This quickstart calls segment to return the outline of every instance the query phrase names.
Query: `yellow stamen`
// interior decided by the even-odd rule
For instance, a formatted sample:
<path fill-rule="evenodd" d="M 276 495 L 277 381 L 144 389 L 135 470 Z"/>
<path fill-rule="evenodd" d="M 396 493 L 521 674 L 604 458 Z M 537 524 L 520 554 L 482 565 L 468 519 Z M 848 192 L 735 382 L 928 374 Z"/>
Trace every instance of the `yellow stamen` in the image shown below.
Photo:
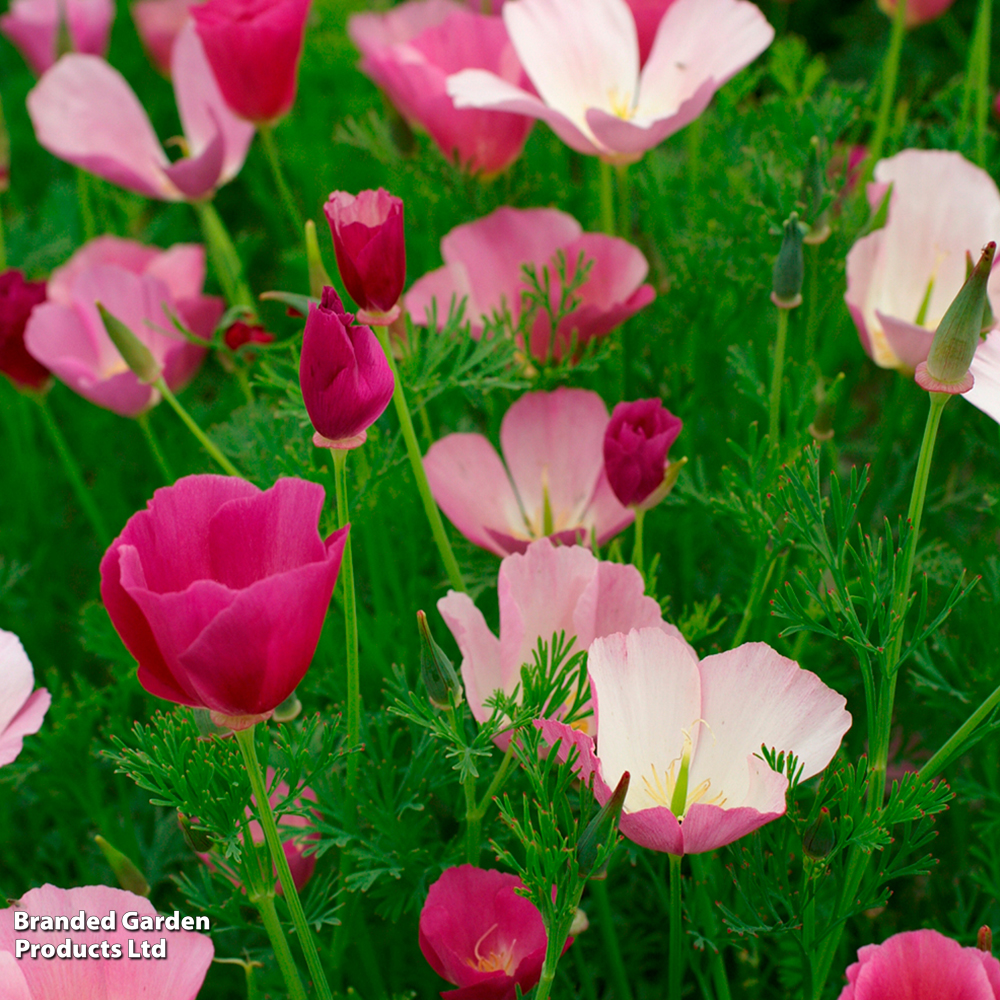
<path fill-rule="evenodd" d="M 498 953 L 491 951 L 486 955 L 480 955 L 480 947 L 485 939 L 497 928 L 499 924 L 495 923 L 486 930 L 477 941 L 474 948 L 474 958 L 466 959 L 466 964 L 470 967 L 482 972 L 504 971 L 507 975 L 512 975 L 514 971 L 514 965 L 512 952 L 517 939 L 512 940 L 509 945 Z"/>

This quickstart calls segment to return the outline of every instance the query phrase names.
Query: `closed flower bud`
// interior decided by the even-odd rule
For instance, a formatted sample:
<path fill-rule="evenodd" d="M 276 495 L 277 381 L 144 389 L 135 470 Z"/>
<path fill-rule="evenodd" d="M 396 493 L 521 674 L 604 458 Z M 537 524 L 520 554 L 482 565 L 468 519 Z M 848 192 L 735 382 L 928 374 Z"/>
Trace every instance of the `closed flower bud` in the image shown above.
<path fill-rule="evenodd" d="M 417 620 L 421 641 L 420 665 L 422 678 L 427 688 L 429 699 L 434 706 L 443 710 L 459 705 L 462 700 L 462 688 L 452 662 L 434 640 L 424 611 L 417 611 Z"/>
<path fill-rule="evenodd" d="M 178 811 L 178 822 L 184 839 L 187 845 L 196 853 L 204 853 L 210 850 L 214 842 L 212 838 L 206 831 L 194 828 L 198 821 Z"/>
<path fill-rule="evenodd" d="M 24 341 L 26 325 L 34 307 L 46 300 L 46 286 L 44 282 L 27 282 L 19 271 L 11 270 L 0 275 L 0 372 L 7 376 L 17 388 L 38 391 L 47 387 L 51 377 L 50 370 L 29 354 Z"/>
<path fill-rule="evenodd" d="M 804 276 L 803 231 L 799 223 L 797 213 L 793 212 L 784 223 L 782 245 L 774 266 L 772 300 L 777 307 L 788 309 L 794 308 L 802 303 L 801 290 Z"/>
<path fill-rule="evenodd" d="M 624 506 L 647 510 L 659 503 L 673 485 L 684 461 L 671 463 L 667 457 L 670 448 L 682 429 L 682 421 L 664 408 L 660 400 L 656 398 L 619 403 L 615 408 L 605 432 L 603 448 L 605 470 L 610 486 L 618 499 Z"/>
<path fill-rule="evenodd" d="M 162 376 L 163 370 L 148 347 L 140 341 L 127 325 L 110 313 L 101 303 L 95 303 L 105 328 L 111 340 L 128 367 L 142 383 L 149 385 L 156 383 Z"/>
<path fill-rule="evenodd" d="M 829 855 L 836 843 L 836 835 L 828 807 L 822 807 L 819 815 L 814 822 L 808 826 L 803 836 L 803 850 L 806 856 L 813 860 L 823 860 Z"/>
<path fill-rule="evenodd" d="M 98 835 L 94 838 L 112 869 L 121 888 L 147 898 L 152 889 L 144 875 L 131 859 L 112 845 L 102 836 Z"/>
<path fill-rule="evenodd" d="M 977 940 L 976 947 L 981 951 L 988 953 L 992 953 L 992 932 L 989 926 L 984 925 L 980 927 L 977 933 Z"/>
<path fill-rule="evenodd" d="M 617 826 L 628 790 L 630 779 L 629 771 L 624 771 L 610 799 L 604 804 L 585 829 L 577 845 L 576 854 L 580 876 L 602 879 L 606 876 L 606 863 L 595 870 L 600 852 L 617 836 Z"/>

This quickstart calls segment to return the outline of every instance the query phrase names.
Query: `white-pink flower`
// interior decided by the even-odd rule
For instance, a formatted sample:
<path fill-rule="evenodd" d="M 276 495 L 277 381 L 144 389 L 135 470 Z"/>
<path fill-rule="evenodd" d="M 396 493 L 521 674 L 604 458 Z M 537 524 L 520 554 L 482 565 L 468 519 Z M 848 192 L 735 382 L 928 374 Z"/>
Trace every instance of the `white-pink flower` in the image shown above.
<path fill-rule="evenodd" d="M 13 633 L 0 629 L 0 766 L 13 762 L 21 751 L 24 737 L 36 733 L 52 700 L 49 693 L 45 688 L 34 689 L 34 677 L 31 664 L 18 637 Z"/>
<path fill-rule="evenodd" d="M 648 60 L 640 68 L 640 47 L 635 18 L 625 0 L 508 0 L 501 11 L 509 36 L 537 95 L 483 70 L 466 70 L 449 78 L 448 90 L 458 108 L 473 107 L 513 112 L 543 120 L 573 149 L 617 163 L 630 163 L 699 116 L 720 87 L 767 48 L 775 33 L 759 9 L 747 0 L 676 0 L 661 18 Z"/>
<path fill-rule="evenodd" d="M 596 639 L 589 649 L 588 666 L 597 730 L 596 739 L 553 719 L 537 723 L 550 745 L 561 739 L 560 754 L 565 757 L 573 745 L 579 752 L 577 767 L 585 781 L 593 775 L 595 797 L 604 805 L 626 770 L 631 778 L 619 826 L 624 835 L 642 846 L 676 855 L 710 851 L 740 838 L 785 813 L 788 777 L 771 769 L 761 756 L 761 747 L 796 754 L 805 780 L 828 765 L 852 721 L 844 698 L 817 677 L 762 643 L 750 643 L 700 661 L 688 645 L 658 629 L 647 628 Z"/>
<path fill-rule="evenodd" d="M 13 0 L 7 13 L 0 17 L 0 30 L 20 51 L 36 76 L 40 76 L 56 62 L 61 19 L 65 18 L 66 34 L 74 52 L 103 56 L 107 53 L 110 29 L 115 15 L 115 6 L 112 0 Z"/>

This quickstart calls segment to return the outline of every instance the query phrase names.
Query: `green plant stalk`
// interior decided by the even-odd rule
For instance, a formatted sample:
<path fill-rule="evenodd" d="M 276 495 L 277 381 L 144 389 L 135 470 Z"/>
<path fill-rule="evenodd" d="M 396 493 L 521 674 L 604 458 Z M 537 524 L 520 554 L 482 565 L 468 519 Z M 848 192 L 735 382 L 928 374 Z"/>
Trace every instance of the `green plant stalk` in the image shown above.
<path fill-rule="evenodd" d="M 443 525 L 440 512 L 430 490 L 423 464 L 422 457 L 397 366 L 391 350 L 387 326 L 375 326 L 374 330 L 385 353 L 394 377 L 393 401 L 401 427 L 410 462 L 428 521 L 452 587 L 458 592 L 466 592 L 466 586 Z"/>
<path fill-rule="evenodd" d="M 778 312 L 776 336 L 774 348 L 772 380 L 770 389 L 769 412 L 769 448 L 772 452 L 777 450 L 779 446 L 781 402 L 784 361 L 787 337 L 789 309 L 778 307 Z"/>
<path fill-rule="evenodd" d="M 273 894 L 269 893 L 253 900 L 259 912 L 284 980 L 288 989 L 290 1000 L 307 1000 L 308 995 L 302 982 L 289 945 L 276 910 Z"/>
<path fill-rule="evenodd" d="M 600 175 L 600 187 L 599 185 L 601 231 L 610 236 L 616 235 L 614 204 L 614 190 L 613 165 L 601 159 L 599 163 Z"/>
<path fill-rule="evenodd" d="M 279 195 L 288 218 L 296 235 L 301 234 L 303 230 L 303 222 L 292 192 L 287 182 L 282 168 L 277 145 L 274 139 L 273 126 L 261 125 L 258 129 Z"/>
<path fill-rule="evenodd" d="M 476 806 L 475 794 L 476 778 L 470 771 L 466 776 L 463 782 L 463 786 L 466 808 L 466 829 L 465 833 L 466 859 L 468 863 L 474 866 L 478 866 L 481 849 L 481 817 Z"/>
<path fill-rule="evenodd" d="M 547 945 L 540 978 L 533 1000 L 547 1000 L 555 977 L 556 969 L 566 941 L 575 911 L 578 906 L 586 880 L 580 879 L 573 894 L 574 898 L 569 906 L 563 912 L 567 915 L 556 929 L 547 929 Z"/>
<path fill-rule="evenodd" d="M 1000 685 L 984 701 L 976 711 L 967 719 L 935 754 L 922 766 L 918 773 L 918 779 L 925 780 L 934 777 L 939 768 L 943 766 L 980 724 L 1000 702 Z"/>
<path fill-rule="evenodd" d="M 150 424 L 148 412 L 144 412 L 136 418 L 137 423 L 141 430 L 156 464 L 168 485 L 172 484 L 176 479 L 157 439 Z"/>
<path fill-rule="evenodd" d="M 901 52 L 906 32 L 906 20 L 907 0 L 898 0 L 892 23 L 889 46 L 883 66 L 881 98 L 877 116 L 874 135 L 869 148 L 869 157 L 866 168 L 865 179 L 870 179 L 875 165 L 881 157 L 888 131 L 898 78 Z"/>
<path fill-rule="evenodd" d="M 643 528 L 645 511 L 641 509 L 635 509 L 635 529 L 632 562 L 635 567 L 644 578 Z"/>
<path fill-rule="evenodd" d="M 745 639 L 754 616 L 756 608 L 762 594 L 766 588 L 774 569 L 775 561 L 773 557 L 769 558 L 760 553 L 758 553 L 758 562 L 753 575 L 750 591 L 739 626 L 732 642 L 733 647 L 740 645 Z"/>
<path fill-rule="evenodd" d="M 966 89 L 974 91 L 974 116 L 976 140 L 976 162 L 982 169 L 986 168 L 986 140 L 990 93 L 989 69 L 990 61 L 991 19 L 993 0 L 980 0 L 978 8 L 971 53 L 966 78 Z"/>
<path fill-rule="evenodd" d="M 668 996 L 669 1000 L 680 1000 L 682 990 L 684 957 L 682 946 L 682 896 L 681 873 L 682 856 L 669 854 L 670 911 L 669 945 L 668 962 Z"/>
<path fill-rule="evenodd" d="M 617 179 L 618 197 L 618 234 L 627 240 L 631 231 L 631 209 L 628 164 L 616 164 L 615 169 Z"/>
<path fill-rule="evenodd" d="M 257 807 L 257 813 L 291 915 L 314 987 L 321 1000 L 333 1000 L 316 947 L 315 941 L 301 904 L 281 841 L 265 785 L 264 775 L 256 755 L 254 727 L 236 731 L 235 735 L 242 754 Z"/>
<path fill-rule="evenodd" d="M 614 924 L 606 880 L 595 880 L 590 887 L 597 906 L 601 934 L 607 959 L 611 970 L 615 1000 L 632 1000 L 632 993 L 623 960 L 616 930 Z"/>
<path fill-rule="evenodd" d="M 89 175 L 78 167 L 76 171 L 77 203 L 79 208 L 85 243 L 97 236 L 97 227 L 93 210 L 91 195 L 91 184 Z"/>
<path fill-rule="evenodd" d="M 161 377 L 153 384 L 160 392 L 195 437 L 213 459 L 227 474 L 238 477 L 242 477 L 241 473 L 206 435 L 174 395 Z"/>
<path fill-rule="evenodd" d="M 213 266 L 227 301 L 231 305 L 243 306 L 255 316 L 256 312 L 254 298 L 244 278 L 242 264 L 227 230 L 221 218 L 210 201 L 197 201 L 191 203 L 198 217 Z"/>

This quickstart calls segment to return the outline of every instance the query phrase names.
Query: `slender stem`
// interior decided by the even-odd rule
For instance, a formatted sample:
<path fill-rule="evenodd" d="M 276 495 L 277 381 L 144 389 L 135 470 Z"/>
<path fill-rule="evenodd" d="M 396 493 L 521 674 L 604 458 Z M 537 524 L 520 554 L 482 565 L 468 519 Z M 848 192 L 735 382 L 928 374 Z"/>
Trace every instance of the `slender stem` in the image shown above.
<path fill-rule="evenodd" d="M 150 424 L 148 411 L 137 416 L 137 422 L 158 467 L 168 485 L 173 483 L 176 479 L 157 439 Z"/>
<path fill-rule="evenodd" d="M 974 95 L 974 117 L 976 137 L 976 163 L 985 170 L 986 162 L 986 140 L 990 92 L 989 72 L 990 60 L 991 21 L 993 0 L 980 0 L 977 15 L 966 78 L 966 94 L 972 91 Z"/>
<path fill-rule="evenodd" d="M 821 310 L 821 302 L 818 289 L 820 248 L 821 244 L 809 244 L 808 259 L 806 265 L 806 277 L 807 287 L 805 304 L 806 310 L 806 319 L 803 340 L 803 351 L 801 356 L 806 363 L 812 362 L 815 354 L 817 334 Z"/>
<path fill-rule="evenodd" d="M 874 134 L 871 144 L 866 173 L 870 176 L 881 156 L 888 132 L 889 122 L 895 96 L 902 47 L 906 31 L 906 20 L 907 0 L 898 0 L 892 23 L 889 46 L 883 67 L 881 97 Z"/>
<path fill-rule="evenodd" d="M 613 165 L 600 159 L 600 207 L 601 229 L 603 233 L 614 236 L 616 232 L 615 225 L 613 179 Z"/>
<path fill-rule="evenodd" d="M 226 299 L 230 305 L 243 306 L 256 316 L 256 310 L 253 296 L 244 278 L 242 264 L 231 238 L 220 216 L 210 201 L 200 201 L 191 203 L 197 214 L 213 265 Z"/>
<path fill-rule="evenodd" d="M 618 234 L 627 240 L 631 231 L 631 207 L 628 164 L 618 164 L 615 168 L 617 178 L 618 196 Z"/>
<path fill-rule="evenodd" d="M 153 384 L 161 393 L 202 446 L 221 468 L 228 474 L 238 477 L 242 475 L 239 471 L 201 429 L 174 395 L 162 377 Z"/>
<path fill-rule="evenodd" d="M 670 913 L 668 972 L 668 1000 L 680 1000 L 682 988 L 684 959 L 682 944 L 682 896 L 681 873 L 682 856 L 669 855 Z"/>
<path fill-rule="evenodd" d="M 478 810 L 481 818 L 485 816 L 487 810 L 494 797 L 498 794 L 505 780 L 512 761 L 515 744 L 515 740 L 512 737 L 501 763 L 480 803 Z"/>
<path fill-rule="evenodd" d="M 770 392 L 769 425 L 769 447 L 772 452 L 779 448 L 781 402 L 784 364 L 788 325 L 788 314 L 790 310 L 783 308 L 778 308 L 777 327 L 774 349 L 772 381 Z"/>
<path fill-rule="evenodd" d="M 635 514 L 635 529 L 634 544 L 632 560 L 633 564 L 639 572 L 644 577 L 643 529 L 645 511 L 641 509 L 636 509 Z"/>
<path fill-rule="evenodd" d="M 254 900 L 263 922 L 280 969 L 292 1000 L 306 1000 L 307 993 L 301 979 L 285 934 L 279 919 L 272 894 L 265 894 Z"/>
<path fill-rule="evenodd" d="M 79 207 L 85 243 L 97 236 L 97 228 L 92 203 L 90 177 L 79 167 L 76 171 L 77 195 L 77 202 Z"/>
<path fill-rule="evenodd" d="M 303 221 L 292 192 L 287 182 L 282 168 L 277 145 L 274 139 L 273 126 L 261 125 L 258 129 L 271 170 L 284 208 L 294 231 L 298 236 L 303 230 Z"/>
<path fill-rule="evenodd" d="M 255 742 L 255 727 L 234 732 L 244 760 L 257 808 L 258 819 L 264 832 L 273 863 L 276 868 L 286 902 L 302 948 L 313 984 L 321 1000 L 333 1000 L 311 930 L 302 907 L 290 870 L 277 827 L 265 785 L 264 775 L 256 755 Z"/>
<path fill-rule="evenodd" d="M 591 890 L 597 906 L 600 929 L 608 962 L 610 966 L 614 989 L 615 1000 L 632 1000 L 632 993 L 623 960 L 616 930 L 606 880 L 596 880 L 592 883 Z"/>
<path fill-rule="evenodd" d="M 385 353 L 394 377 L 394 387 L 393 401 L 401 427 L 410 462 L 428 521 L 451 584 L 456 591 L 463 592 L 467 589 L 444 528 L 440 512 L 430 490 L 423 464 L 422 457 L 397 366 L 391 350 L 387 327 L 377 325 L 374 329 Z"/>
<path fill-rule="evenodd" d="M 463 783 L 466 807 L 466 859 L 468 863 L 474 866 L 478 865 L 481 848 L 481 816 L 476 806 L 475 788 L 476 784 L 476 779 L 473 773 L 469 771 Z"/>
<path fill-rule="evenodd" d="M 750 591 L 738 629 L 732 642 L 733 647 L 740 645 L 745 639 L 761 595 L 766 588 L 774 569 L 775 562 L 774 558 L 767 558 L 761 553 L 752 579 Z"/>
<path fill-rule="evenodd" d="M 940 768 L 944 765 L 979 725 L 1000 702 L 1000 685 L 986 699 L 980 706 L 959 728 L 933 756 L 923 765 L 918 773 L 918 778 L 924 780 L 935 776 Z"/>
<path fill-rule="evenodd" d="M 566 941 L 575 911 L 579 904 L 586 881 L 581 878 L 572 894 L 573 898 L 560 908 L 562 918 L 555 927 L 547 927 L 547 945 L 540 978 L 533 1000 L 547 1000 L 555 977 L 556 969 Z"/>
<path fill-rule="evenodd" d="M 110 545 L 112 538 L 106 527 L 103 516 L 83 478 L 82 472 L 51 411 L 45 396 L 33 396 L 39 407 L 43 424 L 56 451 L 67 477 L 81 507 L 90 522 L 99 545 L 105 549 Z"/>

